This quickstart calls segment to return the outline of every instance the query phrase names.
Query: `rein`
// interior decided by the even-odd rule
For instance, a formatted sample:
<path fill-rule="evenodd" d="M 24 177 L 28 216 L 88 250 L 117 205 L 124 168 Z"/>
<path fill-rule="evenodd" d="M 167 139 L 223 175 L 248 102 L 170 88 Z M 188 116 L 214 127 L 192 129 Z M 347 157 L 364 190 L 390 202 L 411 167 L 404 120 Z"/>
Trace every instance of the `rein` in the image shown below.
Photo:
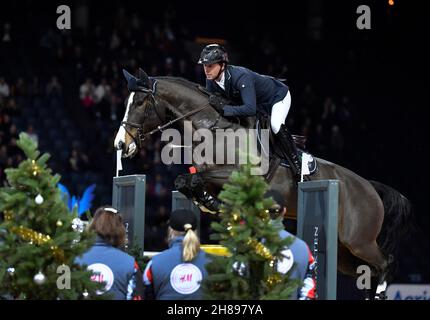
<path fill-rule="evenodd" d="M 126 121 L 122 121 L 121 124 L 124 128 L 127 133 L 131 136 L 136 144 L 141 148 L 143 141 L 147 138 L 158 132 L 162 132 L 169 127 L 178 121 L 188 117 L 201 111 L 211 105 L 208 103 L 202 107 L 191 111 L 177 118 L 176 118 L 161 126 L 157 126 L 157 128 L 145 133 L 143 131 L 143 125 L 144 121 L 142 121 L 142 124 L 138 124 Z M 137 128 L 137 138 L 131 134 L 130 130 L 127 130 L 126 125 L 132 127 Z M 155 107 L 154 107 L 157 117 L 161 120 L 160 116 L 157 112 Z M 155 102 L 153 93 L 151 91 L 151 95 Z"/>

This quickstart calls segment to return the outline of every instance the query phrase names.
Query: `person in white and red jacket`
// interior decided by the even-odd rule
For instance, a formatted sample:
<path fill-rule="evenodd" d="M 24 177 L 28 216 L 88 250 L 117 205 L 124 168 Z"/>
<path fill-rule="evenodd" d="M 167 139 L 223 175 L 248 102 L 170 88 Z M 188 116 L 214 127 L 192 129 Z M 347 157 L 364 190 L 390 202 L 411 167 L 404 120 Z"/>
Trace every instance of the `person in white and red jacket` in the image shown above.
<path fill-rule="evenodd" d="M 315 261 L 315 260 L 307 244 L 302 240 L 285 230 L 281 230 L 279 234 L 282 239 L 289 237 L 295 238 L 294 239 L 293 243 L 283 251 L 284 259 L 280 260 L 277 265 L 278 272 L 285 274 L 291 270 L 290 279 L 298 279 L 302 281 L 302 285 L 298 288 L 296 297 L 292 297 L 301 300 L 312 300 L 316 299 Z M 286 211 L 285 200 L 279 192 L 274 190 L 270 190 L 265 195 L 266 198 L 272 197 L 275 203 L 273 207 L 269 211 L 273 222 L 281 220 L 275 220 L 275 218 L 284 217 Z"/>

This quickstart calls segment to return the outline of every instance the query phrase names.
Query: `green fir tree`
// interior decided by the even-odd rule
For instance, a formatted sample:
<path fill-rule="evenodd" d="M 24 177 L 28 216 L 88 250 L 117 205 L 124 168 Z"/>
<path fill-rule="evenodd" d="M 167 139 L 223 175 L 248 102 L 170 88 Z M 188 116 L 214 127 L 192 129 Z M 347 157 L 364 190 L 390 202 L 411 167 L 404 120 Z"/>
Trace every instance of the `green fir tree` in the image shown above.
<path fill-rule="evenodd" d="M 263 178 L 257 175 L 251 175 L 251 165 L 243 165 L 239 171 L 234 171 L 229 180 L 224 186 L 219 198 L 223 201 L 220 217 L 221 221 L 212 223 L 212 227 L 215 232 L 210 238 L 217 240 L 230 252 L 230 256 L 212 256 L 211 262 L 207 266 L 209 275 L 202 283 L 205 299 L 211 299 L 228 300 L 289 299 L 293 296 L 299 286 L 299 281 L 290 279 L 288 275 L 280 274 L 277 270 L 277 262 L 283 258 L 282 251 L 291 243 L 292 239 L 281 239 L 279 233 L 282 228 L 282 217 L 275 220 L 270 219 L 269 209 L 274 203 L 272 198 L 265 199 L 264 195 L 268 187 Z"/>
<path fill-rule="evenodd" d="M 84 299 L 98 298 L 95 291 L 102 288 L 102 284 L 90 280 L 91 272 L 74 263 L 76 257 L 88 250 L 94 240 L 94 236 L 86 231 L 77 230 L 76 213 L 71 214 L 68 209 L 57 186 L 60 179 L 60 175 L 53 175 L 47 165 L 50 155 L 45 153 L 41 157 L 36 144 L 26 133 L 21 133 L 17 144 L 28 158 L 19 164 L 18 168 L 9 168 L 5 170 L 9 185 L 0 189 L 0 297 L 8 299 Z"/>
<path fill-rule="evenodd" d="M 144 255 L 144 251 L 142 247 L 141 247 L 137 238 L 136 236 L 134 240 L 132 246 L 125 250 L 127 253 L 134 257 L 139 267 L 142 272 L 145 270 L 146 266 L 150 260 L 150 257 Z"/>

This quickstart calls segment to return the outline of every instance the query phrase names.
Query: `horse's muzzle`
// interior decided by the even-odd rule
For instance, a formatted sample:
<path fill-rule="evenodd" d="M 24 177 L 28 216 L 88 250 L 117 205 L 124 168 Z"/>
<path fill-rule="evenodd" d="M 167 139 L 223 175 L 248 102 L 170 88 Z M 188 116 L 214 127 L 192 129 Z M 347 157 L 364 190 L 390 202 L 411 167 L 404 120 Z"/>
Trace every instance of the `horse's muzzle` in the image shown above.
<path fill-rule="evenodd" d="M 119 141 L 117 145 L 117 150 L 121 150 L 126 151 L 124 150 L 125 148 L 125 143 L 123 141 Z"/>
<path fill-rule="evenodd" d="M 123 158 L 131 158 L 135 156 L 137 154 L 138 150 L 137 146 L 135 142 L 132 142 L 126 149 L 124 144 L 123 154 Z"/>

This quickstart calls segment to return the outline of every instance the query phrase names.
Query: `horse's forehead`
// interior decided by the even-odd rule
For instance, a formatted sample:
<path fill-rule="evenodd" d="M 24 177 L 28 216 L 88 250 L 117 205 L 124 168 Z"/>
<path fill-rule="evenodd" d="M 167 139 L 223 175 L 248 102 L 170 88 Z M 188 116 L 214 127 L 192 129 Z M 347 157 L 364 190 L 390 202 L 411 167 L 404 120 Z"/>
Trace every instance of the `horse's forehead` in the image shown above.
<path fill-rule="evenodd" d="M 135 94 L 135 92 L 131 92 L 128 97 L 127 99 L 127 103 L 126 105 L 127 107 L 131 106 L 131 105 L 133 102 Z"/>
<path fill-rule="evenodd" d="M 129 115 L 130 108 L 133 102 L 134 98 L 135 92 L 131 92 L 127 99 L 126 108 L 124 116 L 124 120 L 127 120 Z"/>
<path fill-rule="evenodd" d="M 135 100 L 144 99 L 147 97 L 147 94 L 142 92 L 136 91 L 132 91 L 134 92 L 131 92 L 128 98 L 127 103 L 128 105 L 130 102 L 130 106 L 132 105 Z"/>

